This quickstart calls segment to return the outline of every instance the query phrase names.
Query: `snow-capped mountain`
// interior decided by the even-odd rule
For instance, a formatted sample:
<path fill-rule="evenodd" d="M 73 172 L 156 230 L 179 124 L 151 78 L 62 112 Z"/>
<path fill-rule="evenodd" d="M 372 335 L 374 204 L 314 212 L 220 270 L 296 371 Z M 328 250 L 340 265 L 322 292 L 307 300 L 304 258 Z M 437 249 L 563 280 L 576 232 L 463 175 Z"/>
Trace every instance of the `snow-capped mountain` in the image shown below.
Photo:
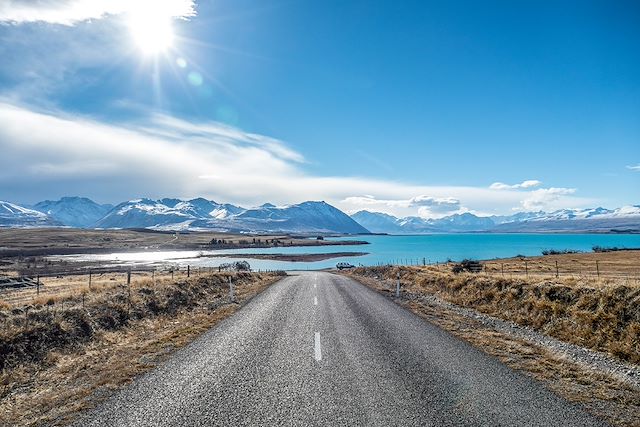
<path fill-rule="evenodd" d="M 521 212 L 508 216 L 496 216 L 482 217 L 469 213 L 457 214 L 437 219 L 428 219 L 417 217 L 398 218 L 384 213 L 361 211 L 351 215 L 354 219 L 372 232 L 396 234 L 417 234 L 447 232 L 521 232 L 570 231 L 640 231 L 640 206 L 634 205 L 611 210 L 599 207 L 586 209 L 565 209 L 547 213 L 542 211 L 534 212 Z"/>
<path fill-rule="evenodd" d="M 399 234 L 403 232 L 404 223 L 403 225 L 399 219 L 391 215 L 363 210 L 351 215 L 352 218 L 360 224 L 365 226 L 370 231 L 374 233 L 384 233 Z"/>
<path fill-rule="evenodd" d="M 0 201 L 0 227 L 34 227 L 59 226 L 63 225 L 46 214 L 11 203 L 3 201 Z"/>
<path fill-rule="evenodd" d="M 94 227 L 101 228 L 162 228 L 183 229 L 190 228 L 192 223 L 203 220 L 222 219 L 244 212 L 243 208 L 227 204 L 221 204 L 201 198 L 184 201 L 179 199 L 172 199 L 166 198 L 161 200 L 137 199 L 121 203 L 113 208 L 108 214 L 96 222 Z"/>
<path fill-rule="evenodd" d="M 59 200 L 55 201 L 46 200 L 38 203 L 31 208 L 35 210 L 44 213 L 58 222 L 68 226 L 82 228 L 91 226 L 103 217 L 114 207 L 108 204 L 102 205 L 83 197 L 63 197 Z"/>
<path fill-rule="evenodd" d="M 268 204 L 252 209 L 247 209 L 229 204 L 221 204 L 201 198 L 191 200 L 167 199 L 156 200 L 146 199 L 137 199 L 122 203 L 113 208 L 106 216 L 95 223 L 96 228 L 145 228 L 168 229 L 212 229 L 222 231 L 245 232 L 313 232 L 336 233 L 367 233 L 366 229 L 342 212 L 324 202 L 308 202 L 280 207 Z"/>
<path fill-rule="evenodd" d="M 273 232 L 278 231 L 313 232 L 326 233 L 346 233 L 351 234 L 368 233 L 368 230 L 341 211 L 323 201 L 309 201 L 301 203 L 279 207 L 271 205 L 262 205 L 261 207 L 247 210 L 233 217 L 234 222 L 241 224 L 249 230 Z"/>

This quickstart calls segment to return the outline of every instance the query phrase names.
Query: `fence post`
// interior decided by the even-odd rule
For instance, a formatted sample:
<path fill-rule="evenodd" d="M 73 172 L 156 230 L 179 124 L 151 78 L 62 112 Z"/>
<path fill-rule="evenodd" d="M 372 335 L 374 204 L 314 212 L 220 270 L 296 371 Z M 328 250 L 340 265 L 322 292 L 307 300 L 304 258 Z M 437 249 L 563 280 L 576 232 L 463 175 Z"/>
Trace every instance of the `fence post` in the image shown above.
<path fill-rule="evenodd" d="M 39 297 L 40 289 L 40 278 L 38 274 L 37 277 L 37 281 L 36 286 L 37 290 L 37 294 Z"/>
<path fill-rule="evenodd" d="M 89 290 L 91 289 L 92 279 L 92 271 L 93 270 L 89 269 L 89 281 L 88 286 Z"/>
<path fill-rule="evenodd" d="M 397 275 L 396 292 L 396 298 L 399 298 L 400 296 L 400 274 L 398 271 Z"/>
<path fill-rule="evenodd" d="M 504 277 L 504 263 L 502 263 L 501 266 L 502 277 Z"/>
<path fill-rule="evenodd" d="M 596 261 L 596 265 L 597 275 L 598 279 L 600 277 L 599 268 L 599 263 L 597 259 Z"/>
<path fill-rule="evenodd" d="M 190 265 L 188 265 L 187 268 L 187 276 L 189 279 L 190 275 Z"/>
<path fill-rule="evenodd" d="M 556 278 L 560 277 L 559 276 L 558 262 L 556 259 L 555 263 L 556 269 Z"/>
<path fill-rule="evenodd" d="M 528 278 L 528 263 L 525 259 L 525 270 L 526 278 Z"/>
<path fill-rule="evenodd" d="M 127 272 L 127 285 L 130 285 L 131 281 L 131 270 L 130 268 Z"/>
<path fill-rule="evenodd" d="M 234 290 L 233 283 L 231 276 L 229 276 L 229 282 L 230 300 L 231 302 L 235 302 Z"/>

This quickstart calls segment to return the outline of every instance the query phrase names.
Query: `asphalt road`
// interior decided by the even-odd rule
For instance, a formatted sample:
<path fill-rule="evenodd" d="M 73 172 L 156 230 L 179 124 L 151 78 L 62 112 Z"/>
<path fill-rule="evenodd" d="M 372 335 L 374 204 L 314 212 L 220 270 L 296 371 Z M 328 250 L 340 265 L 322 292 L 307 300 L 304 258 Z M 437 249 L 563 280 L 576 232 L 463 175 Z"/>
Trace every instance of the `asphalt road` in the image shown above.
<path fill-rule="evenodd" d="M 332 274 L 309 272 L 285 278 L 248 303 L 244 308 L 177 353 L 166 363 L 135 381 L 82 419 L 78 426 L 224 426 L 247 425 L 442 426 L 582 426 L 603 425 L 576 406 L 561 399 L 534 381 L 509 369 L 498 361 L 398 306 L 386 298 L 350 279 Z"/>

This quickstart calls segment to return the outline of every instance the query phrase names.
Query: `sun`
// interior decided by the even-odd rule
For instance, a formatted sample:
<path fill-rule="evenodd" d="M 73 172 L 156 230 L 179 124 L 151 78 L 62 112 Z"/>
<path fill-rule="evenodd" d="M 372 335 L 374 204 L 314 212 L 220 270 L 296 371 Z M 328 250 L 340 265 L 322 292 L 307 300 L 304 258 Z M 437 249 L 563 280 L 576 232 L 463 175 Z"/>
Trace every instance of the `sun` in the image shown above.
<path fill-rule="evenodd" d="M 162 13 L 162 10 L 159 11 L 145 10 L 144 13 L 142 11 L 130 14 L 128 22 L 129 30 L 134 41 L 143 54 L 148 55 L 156 55 L 164 52 L 173 46 L 174 38 L 175 37 L 172 25 L 173 18 L 170 14 Z"/>

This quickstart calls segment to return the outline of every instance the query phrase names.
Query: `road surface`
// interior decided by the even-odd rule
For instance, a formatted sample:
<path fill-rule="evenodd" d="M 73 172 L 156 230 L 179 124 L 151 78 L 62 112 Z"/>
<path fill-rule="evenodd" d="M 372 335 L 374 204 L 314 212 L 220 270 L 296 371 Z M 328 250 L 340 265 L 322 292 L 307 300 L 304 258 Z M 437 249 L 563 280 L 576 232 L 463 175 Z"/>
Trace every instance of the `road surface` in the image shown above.
<path fill-rule="evenodd" d="M 78 426 L 233 426 L 237 425 L 450 426 L 587 426 L 604 425 L 574 405 L 563 400 L 530 379 L 509 369 L 498 361 L 402 308 L 383 296 L 348 278 L 327 273 L 306 272 L 285 278 L 255 298 L 235 314 L 174 355 L 166 363 L 138 379 L 80 420 Z"/>

